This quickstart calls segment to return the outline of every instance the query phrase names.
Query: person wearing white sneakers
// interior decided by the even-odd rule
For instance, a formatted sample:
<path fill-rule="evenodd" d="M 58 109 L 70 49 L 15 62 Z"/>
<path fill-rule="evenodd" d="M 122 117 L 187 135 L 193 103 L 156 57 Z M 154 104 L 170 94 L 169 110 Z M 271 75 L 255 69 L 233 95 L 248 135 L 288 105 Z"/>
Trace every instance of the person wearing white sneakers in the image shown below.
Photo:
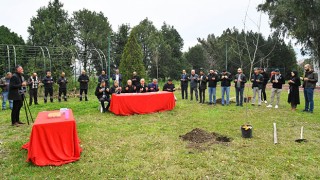
<path fill-rule="evenodd" d="M 272 75 L 271 80 L 272 84 L 271 99 L 270 104 L 266 107 L 271 108 L 273 107 L 273 105 L 275 94 L 277 97 L 277 99 L 275 107 L 277 109 L 279 106 L 280 98 L 282 90 L 282 85 L 285 84 L 285 80 L 283 76 L 280 73 L 279 69 L 277 69 L 273 72 L 276 72 Z"/>

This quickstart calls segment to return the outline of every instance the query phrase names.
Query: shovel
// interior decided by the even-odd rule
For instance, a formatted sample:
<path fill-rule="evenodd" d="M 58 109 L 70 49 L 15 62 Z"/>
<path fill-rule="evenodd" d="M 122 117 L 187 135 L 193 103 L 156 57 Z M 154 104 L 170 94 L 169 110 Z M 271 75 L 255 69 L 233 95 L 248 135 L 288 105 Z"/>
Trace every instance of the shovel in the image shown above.
<path fill-rule="evenodd" d="M 301 143 L 302 142 L 307 142 L 307 139 L 303 139 L 303 131 L 304 127 L 302 126 L 301 128 L 300 139 L 296 139 L 295 142 Z"/>

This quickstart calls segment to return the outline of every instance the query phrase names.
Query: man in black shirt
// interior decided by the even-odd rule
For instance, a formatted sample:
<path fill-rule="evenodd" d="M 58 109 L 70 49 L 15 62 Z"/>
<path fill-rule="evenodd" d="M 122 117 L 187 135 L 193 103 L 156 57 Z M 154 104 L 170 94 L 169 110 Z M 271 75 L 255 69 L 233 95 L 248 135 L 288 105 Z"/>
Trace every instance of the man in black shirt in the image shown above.
<path fill-rule="evenodd" d="M 82 70 L 82 74 L 79 76 L 78 81 L 79 83 L 80 81 L 80 101 L 82 101 L 82 95 L 84 91 L 85 94 L 85 101 L 89 101 L 88 100 L 87 96 L 88 90 L 89 77 L 86 75 L 86 71 L 84 70 Z"/>
<path fill-rule="evenodd" d="M 229 105 L 230 101 L 230 89 L 232 78 L 231 73 L 230 73 L 225 70 L 223 71 L 222 72 L 222 73 L 220 77 L 222 93 L 222 106 L 227 105 Z M 226 103 L 224 97 L 226 94 Z"/>
<path fill-rule="evenodd" d="M 110 96 L 110 91 L 108 87 L 106 87 L 106 84 L 104 80 L 101 80 L 100 84 L 96 87 L 95 95 L 96 95 L 101 104 L 103 114 L 104 113 L 107 111 L 108 111 L 110 104 L 111 101 Z M 108 103 L 107 107 L 105 107 L 105 102 L 109 102 Z"/>
<path fill-rule="evenodd" d="M 102 70 L 101 74 L 98 78 L 98 83 L 100 84 L 102 80 L 104 80 L 106 84 L 106 87 L 109 87 L 109 80 L 108 75 L 107 75 L 105 70 Z"/>
<path fill-rule="evenodd" d="M 198 78 L 199 88 L 200 102 L 198 102 L 204 104 L 205 100 L 205 93 L 207 85 L 207 81 L 206 76 L 203 71 L 204 70 L 201 70 Z"/>
<path fill-rule="evenodd" d="M 216 90 L 217 82 L 219 81 L 219 77 L 217 73 L 215 72 L 213 71 L 215 70 L 210 70 L 210 72 L 207 77 L 209 92 L 209 105 L 216 104 Z"/>
<path fill-rule="evenodd" d="M 262 93 L 261 97 L 263 102 L 267 103 L 266 87 L 270 78 L 269 77 L 269 76 L 262 67 L 261 69 L 260 67 L 260 73 L 263 77 L 264 81 L 263 79 Z"/>
<path fill-rule="evenodd" d="M 134 73 L 133 71 L 133 75 L 131 80 L 133 85 L 137 87 L 140 85 L 140 78 L 135 71 Z"/>
<path fill-rule="evenodd" d="M 181 78 L 180 82 L 181 80 L 181 85 L 182 99 L 188 99 L 188 76 L 185 69 L 184 71 L 183 69 L 182 73 Z"/>
<path fill-rule="evenodd" d="M 133 93 L 137 92 L 136 86 L 132 85 L 132 81 L 130 79 L 129 81 L 128 79 L 127 84 L 124 89 L 123 92 L 124 93 Z"/>
<path fill-rule="evenodd" d="M 20 111 L 23 104 L 25 89 L 27 85 L 27 84 L 24 80 L 23 73 L 23 69 L 22 67 L 18 65 L 15 69 L 16 69 L 16 74 L 15 72 L 10 80 L 9 89 L 9 94 L 8 96 L 9 100 L 13 100 L 13 108 L 11 114 L 12 127 L 13 126 L 18 126 L 21 124 L 25 124 L 20 121 Z"/>
<path fill-rule="evenodd" d="M 47 103 L 47 97 L 49 93 L 50 96 L 50 102 L 53 102 L 53 85 L 54 81 L 52 77 L 51 76 L 51 72 L 49 71 L 47 71 L 46 75 L 43 79 L 42 81 L 44 85 L 45 91 L 44 99 L 44 103 Z"/>
<path fill-rule="evenodd" d="M 168 79 L 168 81 L 163 87 L 163 91 L 174 92 L 175 90 L 175 85 L 173 84 L 171 79 Z"/>
<path fill-rule="evenodd" d="M 30 78 L 28 79 L 29 91 L 30 98 L 29 105 L 31 106 L 34 98 L 34 101 L 35 105 L 38 105 L 38 96 L 37 98 L 38 92 L 38 86 L 40 82 L 40 80 L 38 80 L 37 73 L 34 72 Z"/>
<path fill-rule="evenodd" d="M 279 69 L 277 69 L 273 72 L 276 72 L 272 75 L 271 79 L 272 85 L 271 95 L 271 99 L 270 104 L 266 107 L 271 108 L 272 108 L 273 103 L 275 95 L 277 96 L 277 99 L 275 107 L 277 109 L 279 106 L 280 100 L 282 89 L 283 84 L 285 84 L 285 79 L 280 73 Z"/>
<path fill-rule="evenodd" d="M 58 80 L 59 90 L 59 94 L 58 99 L 60 103 L 61 101 L 61 96 L 63 93 L 64 97 L 64 101 L 67 101 L 67 85 L 68 81 L 65 76 L 65 73 L 63 72 L 62 71 L 61 76 Z"/>

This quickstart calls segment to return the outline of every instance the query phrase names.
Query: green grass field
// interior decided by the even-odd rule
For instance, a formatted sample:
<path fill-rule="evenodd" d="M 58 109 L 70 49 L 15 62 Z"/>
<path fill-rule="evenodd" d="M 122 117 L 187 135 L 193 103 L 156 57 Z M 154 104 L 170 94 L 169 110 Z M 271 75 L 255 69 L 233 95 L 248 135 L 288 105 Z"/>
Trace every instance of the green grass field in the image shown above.
<path fill-rule="evenodd" d="M 215 106 L 201 105 L 199 103 L 182 100 L 178 90 L 175 94 L 178 99 L 175 109 L 171 111 L 146 115 L 138 115 L 123 117 L 114 115 L 110 113 L 102 114 L 97 111 L 98 100 L 91 94 L 88 102 L 80 102 L 74 97 L 67 102 L 43 104 L 42 99 L 39 106 L 31 106 L 31 110 L 35 118 L 38 112 L 46 110 L 53 110 L 65 107 L 73 109 L 77 123 L 78 132 L 83 150 L 80 161 L 57 167 L 50 166 L 42 167 L 37 167 L 30 163 L 26 163 L 27 151 L 21 150 L 21 146 L 28 141 L 32 126 L 24 125 L 20 127 L 12 127 L 10 121 L 10 111 L 0 111 L 0 179 L 116 179 L 250 179 L 320 179 L 319 157 L 320 129 L 320 97 L 319 92 L 315 93 L 315 113 L 311 114 L 301 112 L 304 102 L 302 93 L 300 94 L 302 105 L 298 106 L 299 111 L 295 112 L 290 111 L 290 106 L 286 103 L 287 93 L 283 91 L 281 104 L 279 109 L 268 109 L 264 105 L 260 107 L 250 105 L 246 114 L 246 107 L 237 107 L 233 104 L 227 107 L 219 105 Z M 212 132 L 216 132 L 230 137 L 234 140 L 228 144 L 214 144 L 204 151 L 187 148 L 188 143 L 181 140 L 178 136 L 185 134 L 195 128 L 199 128 Z M 245 139 L 241 137 L 240 126 L 247 122 L 253 125 L 253 139 Z M 301 125 L 305 128 L 305 137 L 310 142 L 298 144 L 294 140 L 299 138 Z M 277 123 L 278 130 L 279 144 L 273 145 L 273 122 Z M 230 97 L 234 97 L 234 89 L 232 88 Z M 22 121 L 26 120 L 22 111 Z M 217 92 L 220 98 L 220 87 Z M 267 89 L 269 98 L 271 91 Z"/>

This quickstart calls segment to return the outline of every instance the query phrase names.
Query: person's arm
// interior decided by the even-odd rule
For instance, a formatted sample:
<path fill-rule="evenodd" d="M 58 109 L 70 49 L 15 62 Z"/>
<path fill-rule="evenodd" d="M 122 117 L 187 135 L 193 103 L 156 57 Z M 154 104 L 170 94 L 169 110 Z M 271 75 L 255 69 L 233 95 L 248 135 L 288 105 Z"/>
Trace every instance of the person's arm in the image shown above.
<path fill-rule="evenodd" d="M 312 74 L 313 77 L 310 79 L 308 79 L 308 81 L 316 83 L 318 82 L 318 74 L 314 72 Z"/>
<path fill-rule="evenodd" d="M 163 87 L 163 91 L 167 91 L 168 87 L 167 89 L 167 85 L 166 83 Z"/>
<path fill-rule="evenodd" d="M 78 78 L 78 82 L 82 82 L 81 79 L 80 75 Z"/>
<path fill-rule="evenodd" d="M 246 83 L 247 81 L 247 79 L 245 75 L 243 75 L 242 83 Z"/>
<path fill-rule="evenodd" d="M 175 89 L 175 85 L 173 83 L 173 88 L 172 90 L 174 93 Z"/>
<path fill-rule="evenodd" d="M 2 78 L 0 80 L 0 87 L 5 87 L 6 86 Z"/>
<path fill-rule="evenodd" d="M 63 79 L 59 78 L 57 84 L 60 85 L 62 80 Z"/>

